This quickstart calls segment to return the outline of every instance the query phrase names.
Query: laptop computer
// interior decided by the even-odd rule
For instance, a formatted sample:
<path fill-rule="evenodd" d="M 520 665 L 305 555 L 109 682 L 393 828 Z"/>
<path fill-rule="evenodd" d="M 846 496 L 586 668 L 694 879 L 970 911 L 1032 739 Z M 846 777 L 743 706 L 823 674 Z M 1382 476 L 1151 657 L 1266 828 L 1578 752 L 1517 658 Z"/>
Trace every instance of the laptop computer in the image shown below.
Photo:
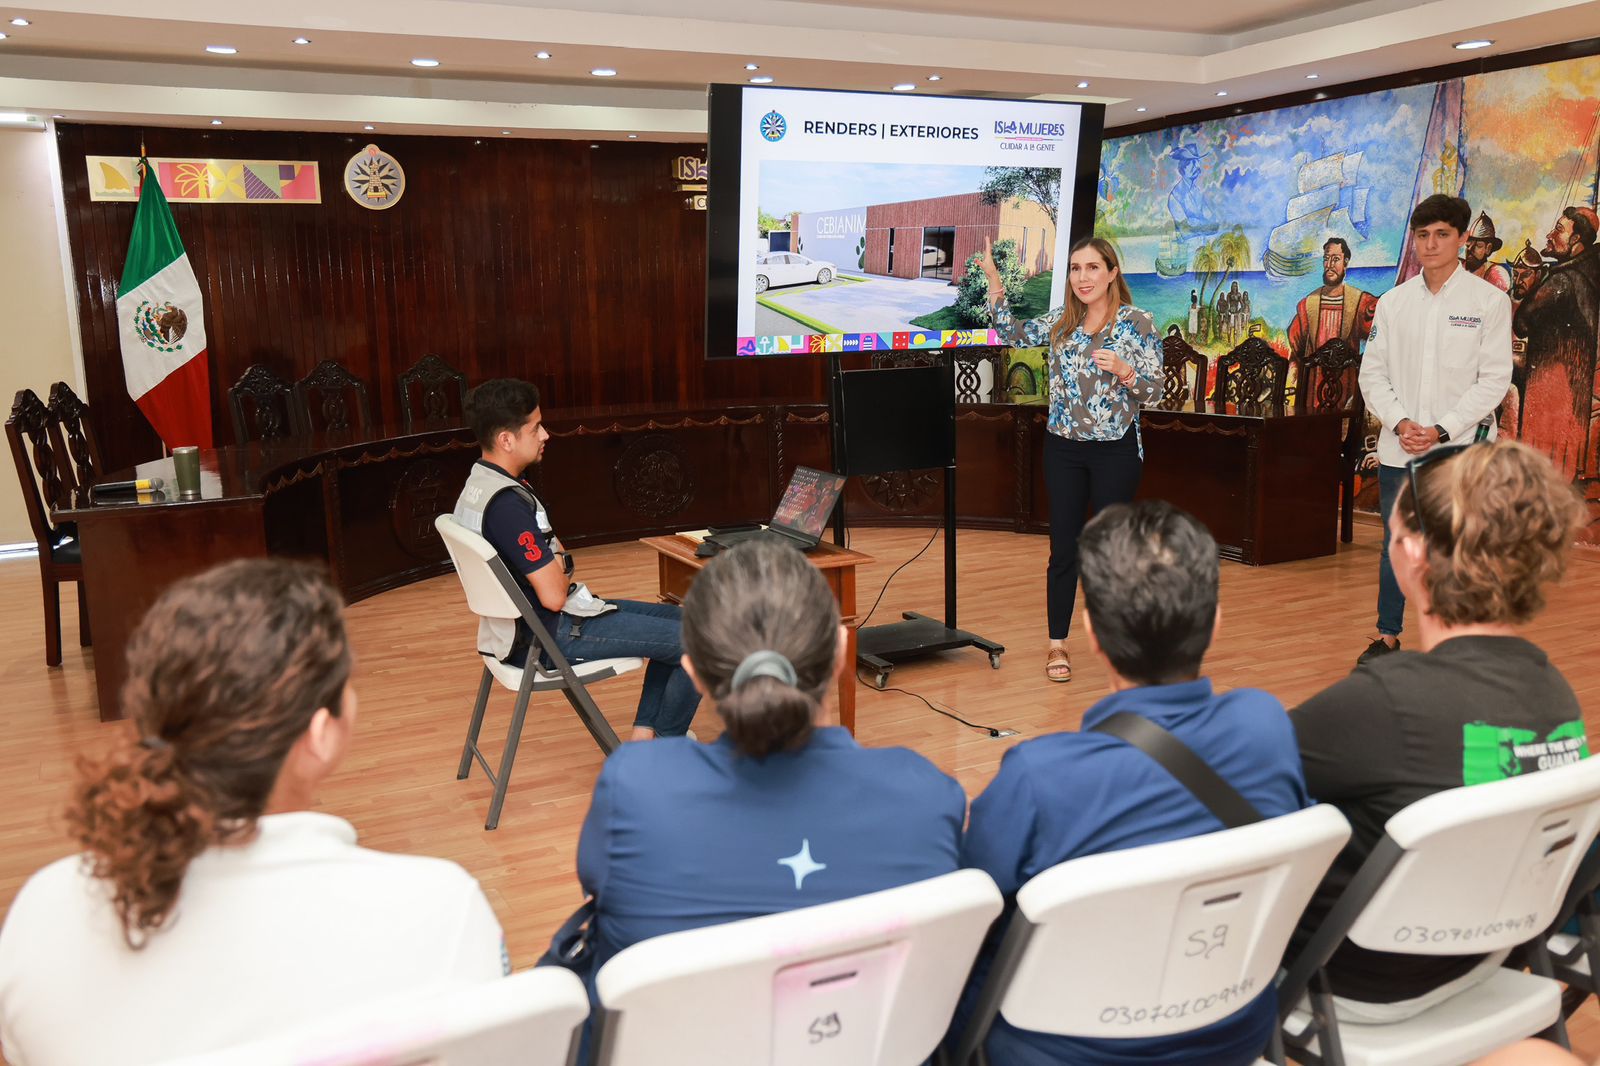
<path fill-rule="evenodd" d="M 844 475 L 798 466 L 791 477 L 768 525 L 764 527 L 715 531 L 703 543 L 715 546 L 711 552 L 721 550 L 746 540 L 760 538 L 774 538 L 807 552 L 819 543 L 836 505 L 845 482 Z"/>

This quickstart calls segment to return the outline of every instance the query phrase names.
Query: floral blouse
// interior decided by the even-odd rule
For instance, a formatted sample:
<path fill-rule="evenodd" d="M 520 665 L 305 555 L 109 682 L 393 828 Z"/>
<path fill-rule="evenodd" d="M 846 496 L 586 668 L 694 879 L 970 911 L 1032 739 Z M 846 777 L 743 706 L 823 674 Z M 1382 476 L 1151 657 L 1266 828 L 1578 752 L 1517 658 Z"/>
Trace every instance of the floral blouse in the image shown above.
<path fill-rule="evenodd" d="M 1149 312 L 1122 304 L 1108 326 L 1096 334 L 1086 334 L 1080 324 L 1061 345 L 1049 350 L 1049 431 L 1067 439 L 1110 441 L 1121 439 L 1132 425 L 1136 427 L 1139 405 L 1155 403 L 1161 396 L 1164 376 L 1162 347 Z M 995 327 L 1004 342 L 1017 347 L 1050 347 L 1050 331 L 1065 309 L 1057 308 L 1040 317 L 1018 323 L 1003 299 L 995 309 Z M 1089 354 L 1101 346 L 1115 352 L 1135 370 L 1134 382 L 1126 388 L 1113 374 L 1099 369 Z"/>

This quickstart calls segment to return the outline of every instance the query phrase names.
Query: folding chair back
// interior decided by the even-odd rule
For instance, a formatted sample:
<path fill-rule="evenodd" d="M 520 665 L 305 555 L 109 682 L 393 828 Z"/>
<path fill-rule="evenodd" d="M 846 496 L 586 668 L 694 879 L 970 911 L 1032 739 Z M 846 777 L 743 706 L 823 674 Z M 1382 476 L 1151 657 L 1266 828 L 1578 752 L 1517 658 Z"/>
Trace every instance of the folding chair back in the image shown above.
<path fill-rule="evenodd" d="M 1460 955 L 1486 953 L 1519 945 L 1549 928 L 1579 865 L 1600 828 L 1600 760 L 1587 759 L 1573 764 L 1495 782 L 1454 789 L 1421 799 L 1389 819 L 1385 834 L 1402 853 L 1348 932 L 1349 939 L 1367 949 L 1421 955 Z M 1539 741 L 1552 746 L 1553 758 L 1565 741 Z"/>
<path fill-rule="evenodd" d="M 486 618 L 514 620 L 522 617 L 523 611 L 491 567 L 491 562 L 499 557 L 486 539 L 462 526 L 450 515 L 439 515 L 435 521 L 435 527 L 443 540 L 466 595 L 469 607 L 475 614 Z"/>
<path fill-rule="evenodd" d="M 1217 1022 L 1271 987 L 1294 926 L 1317 885 L 1350 835 L 1350 827 L 1336 807 L 1321 805 L 1239 828 L 1071 860 L 1035 876 L 1017 894 L 1018 913 L 990 977 L 1001 1015 L 1020 1028 L 1062 1035 L 1102 1038 L 1149 1038 L 1181 1033 Z M 985 1034 L 972 1032 L 961 1047 L 975 1050 Z M 988 1028 L 982 1003 L 973 1024 Z"/>
<path fill-rule="evenodd" d="M 529 970 L 486 985 L 478 984 L 424 996 L 412 995 L 352 1012 L 347 1017 L 259 1042 L 171 1062 L 167 1066 L 570 1066 L 575 1060 L 579 1027 L 590 1008 L 582 982 L 569 971 L 549 967 Z"/>
<path fill-rule="evenodd" d="M 988 927 L 1002 909 L 1002 899 L 992 880 L 980 870 L 963 870 L 926 881 L 829 904 L 658 937 L 631 946 L 611 959 L 597 975 L 600 1011 L 594 1062 L 599 1066 L 695 1066 L 714 1063 L 761 1066 L 915 1066 L 927 1060 L 943 1038 L 968 973 Z"/>

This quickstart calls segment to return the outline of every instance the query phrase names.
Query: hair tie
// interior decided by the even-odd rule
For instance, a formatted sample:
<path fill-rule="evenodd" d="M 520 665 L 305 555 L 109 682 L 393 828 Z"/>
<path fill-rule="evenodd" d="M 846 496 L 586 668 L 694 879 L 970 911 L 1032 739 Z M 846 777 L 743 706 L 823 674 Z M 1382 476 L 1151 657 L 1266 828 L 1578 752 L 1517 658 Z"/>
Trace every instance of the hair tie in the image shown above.
<path fill-rule="evenodd" d="M 171 745 L 158 735 L 153 734 L 139 738 L 138 745 L 143 748 L 150 751 L 162 751 L 171 749 Z"/>
<path fill-rule="evenodd" d="M 786 685 L 795 686 L 797 682 L 797 676 L 794 668 L 788 658 L 775 650 L 763 649 L 751 653 L 742 660 L 736 669 L 730 684 L 730 691 L 736 690 L 755 677 L 771 677 Z"/>

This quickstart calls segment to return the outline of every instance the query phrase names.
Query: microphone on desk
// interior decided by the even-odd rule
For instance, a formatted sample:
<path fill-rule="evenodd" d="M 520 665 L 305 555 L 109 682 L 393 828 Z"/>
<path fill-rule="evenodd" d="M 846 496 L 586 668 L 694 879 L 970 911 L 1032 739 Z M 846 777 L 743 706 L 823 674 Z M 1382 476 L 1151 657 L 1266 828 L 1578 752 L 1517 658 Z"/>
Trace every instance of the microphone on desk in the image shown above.
<path fill-rule="evenodd" d="M 107 495 L 149 492 L 161 490 L 164 485 L 164 481 L 160 476 L 146 479 L 101 482 L 93 486 L 94 495 Z"/>

